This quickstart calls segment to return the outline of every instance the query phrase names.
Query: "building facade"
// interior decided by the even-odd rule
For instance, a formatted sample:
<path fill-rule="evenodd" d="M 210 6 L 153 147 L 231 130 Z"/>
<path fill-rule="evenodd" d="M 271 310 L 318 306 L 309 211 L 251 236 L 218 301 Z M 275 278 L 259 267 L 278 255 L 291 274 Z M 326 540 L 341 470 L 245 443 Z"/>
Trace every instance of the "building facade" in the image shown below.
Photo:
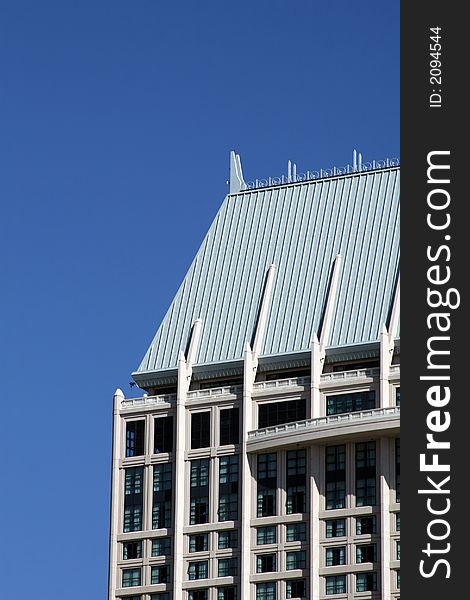
<path fill-rule="evenodd" d="M 400 392 L 399 327 L 399 167 L 392 161 L 368 164 L 355 161 L 351 168 L 298 176 L 294 164 L 285 178 L 245 184 L 238 154 L 231 153 L 230 192 L 225 199 L 134 378 L 144 395 L 127 399 L 117 389 L 114 401 L 109 600 L 175 600 L 394 599 L 400 597 L 400 453 L 399 430 Z"/>

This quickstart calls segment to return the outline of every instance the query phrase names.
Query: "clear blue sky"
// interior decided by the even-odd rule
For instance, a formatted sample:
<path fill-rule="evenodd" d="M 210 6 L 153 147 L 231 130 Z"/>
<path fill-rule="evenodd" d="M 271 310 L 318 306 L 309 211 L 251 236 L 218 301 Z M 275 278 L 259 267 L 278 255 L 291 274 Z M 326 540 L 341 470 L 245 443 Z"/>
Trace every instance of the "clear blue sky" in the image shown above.
<path fill-rule="evenodd" d="M 94 0 L 0 0 L 0 234 L 2 323 L 1 327 L 2 445 L 2 598 L 21 600 L 32 597 L 51 600 L 101 600 L 106 598 L 112 398 L 116 386 L 131 396 L 129 382 L 225 194 L 230 148 L 240 151 L 246 179 L 284 174 L 288 158 L 297 161 L 299 171 L 348 163 L 354 146 L 368 159 L 399 155 L 399 0 L 387 2 L 339 0 L 335 2 L 224 1 Z"/>

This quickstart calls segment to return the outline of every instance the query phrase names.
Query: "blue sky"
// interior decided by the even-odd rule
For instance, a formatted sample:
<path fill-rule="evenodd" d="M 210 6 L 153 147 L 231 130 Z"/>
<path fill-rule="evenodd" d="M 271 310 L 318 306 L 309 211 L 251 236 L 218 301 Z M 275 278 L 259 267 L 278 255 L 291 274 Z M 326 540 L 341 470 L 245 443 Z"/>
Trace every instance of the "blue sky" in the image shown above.
<path fill-rule="evenodd" d="M 1 330 L 2 404 L 2 558 L 3 562 L 2 597 L 17 600 L 33 596 L 53 600 L 100 600 L 106 597 L 112 398 L 116 386 L 130 396 L 130 374 L 138 365 L 227 190 L 229 152 L 233 147 L 240 152 L 246 180 L 284 174 L 288 158 L 297 162 L 299 172 L 348 163 L 355 146 L 367 159 L 399 156 L 399 1 L 282 2 L 275 0 L 224 2 L 133 0 L 0 0 L 0 228 L 2 325 Z"/>

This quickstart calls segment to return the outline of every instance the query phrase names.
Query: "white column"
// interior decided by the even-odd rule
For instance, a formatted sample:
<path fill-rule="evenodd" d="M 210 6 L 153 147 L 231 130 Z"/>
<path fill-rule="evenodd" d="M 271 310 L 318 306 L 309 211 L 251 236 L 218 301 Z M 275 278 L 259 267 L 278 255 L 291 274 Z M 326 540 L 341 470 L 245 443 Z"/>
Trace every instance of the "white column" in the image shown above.
<path fill-rule="evenodd" d="M 390 506 L 390 479 L 391 475 L 390 454 L 390 438 L 381 437 L 380 440 L 380 468 L 379 472 L 380 490 L 380 516 L 381 550 L 381 600 L 390 600 L 391 587 L 390 568 Z"/>
<path fill-rule="evenodd" d="M 109 600 L 114 600 L 118 574 L 117 572 L 118 550 L 117 536 L 119 531 L 119 526 L 120 520 L 119 509 L 121 504 L 120 491 L 120 473 L 119 466 L 121 458 L 121 422 L 120 411 L 124 396 L 121 390 L 117 389 L 114 395 L 113 422 L 112 472 L 111 477 L 111 496 L 110 519 L 110 537 L 109 560 L 109 584 L 108 588 L 109 594 Z"/>
<path fill-rule="evenodd" d="M 183 529 L 184 525 L 186 492 L 185 487 L 185 463 L 186 437 L 186 420 L 185 407 L 188 388 L 188 375 L 186 361 L 183 353 L 181 352 L 178 363 L 178 374 L 176 414 L 176 436 L 174 469 L 175 467 L 175 491 L 174 514 L 174 558 L 173 581 L 173 594 L 174 600 L 182 600 L 183 596 L 182 585 L 184 574 L 184 563 L 183 559 L 184 551 L 184 542 Z"/>
<path fill-rule="evenodd" d="M 320 479 L 321 475 L 320 462 L 320 447 L 314 444 L 310 449 L 310 593 L 309 598 L 312 600 L 318 600 L 320 593 L 320 579 L 319 575 L 320 561 L 320 523 L 319 519 L 320 503 Z"/>
<path fill-rule="evenodd" d="M 252 485 L 252 477 L 247 449 L 248 432 L 253 429 L 252 414 L 253 414 L 252 399 L 252 393 L 254 373 L 253 356 L 249 343 L 247 343 L 244 355 L 244 370 L 243 399 L 241 415 L 242 429 L 241 476 L 241 576 L 240 580 L 241 586 L 240 598 L 243 600 L 250 600 L 251 529 Z"/>
<path fill-rule="evenodd" d="M 390 398 L 390 389 L 389 378 L 391 359 L 391 352 L 393 352 L 393 345 L 390 349 L 390 338 L 384 323 L 380 336 L 380 407 L 388 407 L 391 405 Z"/>
<path fill-rule="evenodd" d="M 324 361 L 324 357 L 321 352 L 320 345 L 316 332 L 314 332 L 311 344 L 311 394 L 310 417 L 315 418 L 321 416 L 320 397 L 320 382 Z"/>

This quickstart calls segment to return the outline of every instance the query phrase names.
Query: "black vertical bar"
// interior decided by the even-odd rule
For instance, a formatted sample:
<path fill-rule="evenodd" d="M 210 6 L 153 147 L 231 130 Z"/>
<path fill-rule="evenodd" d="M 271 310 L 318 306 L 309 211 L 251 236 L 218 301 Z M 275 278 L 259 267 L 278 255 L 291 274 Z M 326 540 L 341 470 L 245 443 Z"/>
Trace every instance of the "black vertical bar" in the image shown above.
<path fill-rule="evenodd" d="M 464 545 L 470 530 L 466 516 L 468 467 L 463 461 L 468 454 L 467 437 L 468 398 L 465 391 L 468 324 L 466 312 L 467 284 L 465 261 L 469 255 L 466 210 L 470 202 L 464 184 L 469 167 L 464 145 L 464 135 L 469 123 L 464 89 L 468 86 L 466 59 L 469 55 L 467 26 L 463 11 L 465 6 L 459 3 L 428 0 L 424 2 L 401 2 L 401 74 L 402 278 L 401 376 L 405 399 L 401 406 L 402 442 L 402 541 L 401 598 L 437 600 L 466 595 L 466 554 Z M 450 443 L 450 449 L 427 449 L 427 434 L 433 434 L 435 440 Z M 426 471 L 433 460 L 450 467 L 449 471 Z M 450 165 L 450 169 L 434 169 L 428 173 L 429 161 L 441 165 Z M 429 355 L 430 349 L 449 350 L 451 354 Z M 448 376 L 449 380 L 420 379 L 425 377 Z M 438 400 L 445 397 L 447 387 L 451 396 L 447 403 Z M 452 307 L 440 305 L 439 293 Z M 425 457 L 420 469 L 420 454 Z"/>

